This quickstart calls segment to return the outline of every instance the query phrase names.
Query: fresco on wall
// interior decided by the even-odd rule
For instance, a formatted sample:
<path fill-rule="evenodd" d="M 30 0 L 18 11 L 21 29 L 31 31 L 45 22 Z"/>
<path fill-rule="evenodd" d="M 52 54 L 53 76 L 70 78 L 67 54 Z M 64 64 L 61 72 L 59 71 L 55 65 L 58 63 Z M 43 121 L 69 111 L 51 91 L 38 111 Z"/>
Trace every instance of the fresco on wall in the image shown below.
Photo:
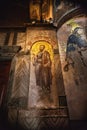
<path fill-rule="evenodd" d="M 56 30 L 52 28 L 53 29 L 47 28 L 49 27 L 44 28 L 28 27 L 25 33 L 18 32 L 16 39 L 17 40 L 16 45 L 21 45 L 22 49 L 15 55 L 12 61 L 9 76 L 8 89 L 6 101 L 6 106 L 8 110 L 7 114 L 9 122 L 18 127 L 20 127 L 26 129 L 38 129 L 47 128 L 45 129 L 51 128 L 51 129 L 63 127 L 64 128 L 68 123 L 68 116 L 67 107 L 59 107 L 61 106 L 65 106 L 60 98 L 60 97 L 64 97 L 63 100 L 65 97 L 65 93 L 62 74 L 61 67 L 59 52 L 59 47 L 58 49 L 57 41 Z"/>
<path fill-rule="evenodd" d="M 34 0 L 30 2 L 29 8 L 30 20 L 38 20 L 38 21 L 42 20 L 46 20 L 50 18 L 51 16 L 52 18 L 52 9 L 49 7 L 52 5 L 52 1 L 50 0 L 45 0 L 41 2 L 39 1 Z"/>
<path fill-rule="evenodd" d="M 32 58 L 33 62 L 33 66 L 35 66 L 35 73 L 36 85 L 39 85 L 43 90 L 44 92 L 47 88 L 47 91 L 51 92 L 50 91 L 50 85 L 52 84 L 52 80 L 51 65 L 52 65 L 51 62 L 50 53 L 46 50 L 45 49 L 45 45 L 40 45 L 39 48 L 39 50 L 35 56 L 34 52 L 32 55 L 34 56 Z"/>
<path fill-rule="evenodd" d="M 67 42 L 66 55 L 66 59 L 67 63 L 65 67 L 64 66 L 64 71 L 68 71 L 69 68 L 68 68 L 70 64 L 73 68 L 74 66 L 74 61 L 72 57 L 72 54 L 70 54 L 74 52 L 72 51 L 77 51 L 79 55 L 79 57 L 82 63 L 86 68 L 87 66 L 87 65 L 83 55 L 82 56 L 82 52 L 85 52 L 87 49 L 87 41 L 85 36 L 85 32 L 84 28 L 80 27 L 76 27 L 69 36 Z"/>
<path fill-rule="evenodd" d="M 86 30 L 86 18 L 84 17 L 80 17 L 78 18 L 72 19 L 67 22 L 62 26 L 62 30 L 60 31 L 64 31 L 63 30 L 65 31 L 61 33 L 64 33 L 63 38 L 63 42 L 60 36 L 59 41 L 59 43 L 61 43 L 60 47 L 61 46 L 60 52 L 61 51 L 62 51 L 62 55 L 63 55 L 61 58 L 63 65 L 63 70 L 66 72 L 70 70 L 68 69 L 73 69 L 75 70 L 76 68 L 76 73 L 78 69 L 78 76 L 82 77 L 81 76 L 83 70 L 87 68 L 87 57 L 86 59 L 87 51 L 87 45 Z M 81 64 L 80 65 L 79 69 L 77 68 L 77 64 Z M 61 50 L 62 49 L 64 50 Z"/>
<path fill-rule="evenodd" d="M 71 120 L 72 119 L 82 119 L 87 118 L 85 113 L 84 112 L 84 111 L 86 107 L 86 103 L 87 99 L 86 94 L 87 96 L 87 61 L 87 36 L 86 38 L 87 32 L 87 17 L 84 16 L 80 17 L 74 18 L 68 21 L 59 29 L 58 34 L 59 47 L 61 63 L 62 65 L 62 70 L 64 81 L 66 94 L 67 96 L 67 101 L 69 105 L 69 110 Z M 77 110 L 79 109 L 79 111 Z M 80 105 L 81 104 L 83 105 Z M 78 107 L 79 105 L 79 108 Z"/>
<path fill-rule="evenodd" d="M 29 107 L 38 107 L 42 108 L 47 107 L 54 107 L 55 101 L 53 100 L 55 100 L 53 96 L 52 97 L 52 92 L 53 90 L 56 96 L 56 88 L 55 89 L 54 91 L 52 88 L 52 87 L 56 87 L 55 85 L 53 86 L 54 82 L 55 82 L 53 77 L 54 73 L 54 69 L 53 52 L 52 46 L 47 42 L 45 41 L 39 41 L 35 43 L 34 43 L 31 49 L 31 57 L 30 72 L 30 76 L 29 93 Z M 57 103 L 56 105 L 58 105 Z"/>
<path fill-rule="evenodd" d="M 12 84 L 8 85 L 10 89 L 8 91 L 9 95 L 7 101 L 8 99 L 8 105 L 11 106 L 23 107 L 27 106 L 29 108 L 35 107 L 36 109 L 37 107 L 42 108 L 56 107 L 59 105 L 58 96 L 58 90 L 60 85 L 58 83 L 60 79 L 61 71 L 60 59 L 59 56 L 56 41 L 56 35 L 55 30 L 34 30 L 34 28 L 31 32 L 30 28 L 27 32 L 26 45 L 25 42 L 24 42 L 25 36 L 24 33 L 20 35 L 21 34 L 18 35 L 17 40 L 17 45 L 19 45 L 19 44 L 23 47 L 19 53 L 15 55 L 15 56 L 12 61 L 11 68 L 11 73 L 9 77 L 9 83 L 11 83 Z M 48 37 L 52 34 L 51 38 Z M 21 45 L 20 42 L 23 41 L 23 42 Z M 62 83 L 62 77 L 61 79 L 61 85 Z M 59 94 L 62 89 L 62 87 L 59 92 Z M 35 34 L 35 35 L 32 34 L 36 33 Z M 22 39 L 20 38 L 24 38 L 24 39 Z M 40 63 L 43 62 L 42 64 Z M 42 55 L 43 53 L 43 57 Z"/>

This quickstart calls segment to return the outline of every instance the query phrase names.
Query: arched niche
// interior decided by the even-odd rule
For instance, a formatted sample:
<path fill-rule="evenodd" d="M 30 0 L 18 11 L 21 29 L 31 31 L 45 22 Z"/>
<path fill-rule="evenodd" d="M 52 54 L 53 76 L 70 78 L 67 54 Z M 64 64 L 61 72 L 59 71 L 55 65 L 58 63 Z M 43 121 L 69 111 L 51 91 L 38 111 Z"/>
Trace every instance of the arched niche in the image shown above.
<path fill-rule="evenodd" d="M 56 107 L 54 108 L 58 107 L 58 90 L 56 82 L 56 78 L 58 78 L 55 76 L 55 72 L 56 70 L 55 65 L 54 63 L 55 59 L 53 51 L 53 47 L 52 46 L 49 42 L 42 40 L 40 41 L 38 41 L 34 43 L 31 47 L 30 52 L 30 75 L 29 92 L 29 96 L 28 100 L 29 98 L 28 107 L 31 108 L 49 108 Z"/>

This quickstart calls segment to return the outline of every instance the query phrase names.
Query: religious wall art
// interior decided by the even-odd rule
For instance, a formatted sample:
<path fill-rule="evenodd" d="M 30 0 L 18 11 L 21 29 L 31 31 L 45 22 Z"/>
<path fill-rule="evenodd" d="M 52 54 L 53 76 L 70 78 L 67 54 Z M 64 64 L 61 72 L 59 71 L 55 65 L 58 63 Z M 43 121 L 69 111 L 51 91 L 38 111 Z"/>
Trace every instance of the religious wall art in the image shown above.
<path fill-rule="evenodd" d="M 39 0 L 35 1 L 30 1 L 29 8 L 29 10 L 30 20 L 41 21 L 41 20 L 44 21 L 49 20 L 47 19 L 52 18 L 52 8 L 51 10 L 52 1 L 50 0 L 46 0 L 40 1 L 42 0 Z"/>
<path fill-rule="evenodd" d="M 65 91 L 67 95 L 67 101 L 69 105 L 70 118 L 72 118 L 76 120 L 80 119 L 84 119 L 86 118 L 83 110 L 84 110 L 86 106 L 86 102 L 87 88 L 87 17 L 84 15 L 79 15 L 69 20 L 61 26 L 59 30 L 58 31 L 58 38 L 59 48 L 61 63 L 63 76 L 64 82 Z M 79 107 L 79 112 L 78 109 L 78 105 Z M 80 105 L 81 104 L 83 105 Z"/>
<path fill-rule="evenodd" d="M 86 53 L 87 47 L 86 31 L 85 25 L 84 27 L 82 24 L 78 24 L 78 22 L 75 22 L 73 19 L 69 21 L 68 20 L 67 25 L 69 29 L 70 33 L 67 39 L 67 41 L 66 45 L 67 43 L 66 48 L 66 58 L 65 56 L 66 65 L 64 67 L 64 71 L 68 71 L 70 65 L 71 66 L 74 68 L 75 61 L 73 56 L 75 52 L 77 52 L 81 62 L 83 65 L 83 66 L 87 67 L 87 65 L 86 61 L 84 57 L 84 54 L 82 53 Z"/>
<path fill-rule="evenodd" d="M 30 19 L 33 20 L 40 20 L 40 12 L 39 3 L 38 2 L 36 3 L 30 3 L 30 9 L 29 7 L 30 11 L 29 9 L 30 16 Z"/>
<path fill-rule="evenodd" d="M 54 101 L 52 100 L 54 100 L 52 96 L 52 87 L 53 87 L 57 87 L 55 85 L 53 86 L 54 80 L 54 66 L 53 68 L 54 61 L 53 61 L 54 59 L 52 46 L 47 42 L 45 41 L 39 41 L 35 43 L 34 43 L 31 48 L 31 55 L 30 72 L 30 76 L 29 93 L 29 107 L 41 107 L 39 108 L 44 107 L 42 108 L 47 107 L 52 107 L 53 104 L 54 106 Z M 56 88 L 55 90 L 53 90 L 55 94 L 55 92 Z"/>
<path fill-rule="evenodd" d="M 42 19 L 44 20 L 45 18 L 45 20 L 49 17 L 50 7 L 49 8 L 50 4 L 50 0 L 44 0 L 42 4 Z"/>
<path fill-rule="evenodd" d="M 52 79 L 51 66 L 51 62 L 50 53 L 46 50 L 45 49 L 45 45 L 40 45 L 39 47 L 39 51 L 35 56 L 34 54 L 33 61 L 33 66 L 35 66 L 35 71 L 36 85 L 40 86 L 43 91 L 47 91 L 50 92 L 50 86 L 52 83 Z"/>

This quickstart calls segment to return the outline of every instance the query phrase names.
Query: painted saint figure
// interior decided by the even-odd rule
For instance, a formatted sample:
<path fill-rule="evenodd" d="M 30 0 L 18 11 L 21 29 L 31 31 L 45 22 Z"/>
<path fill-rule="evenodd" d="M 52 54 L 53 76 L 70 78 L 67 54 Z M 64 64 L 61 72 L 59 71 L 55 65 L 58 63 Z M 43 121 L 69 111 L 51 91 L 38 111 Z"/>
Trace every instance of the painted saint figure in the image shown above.
<path fill-rule="evenodd" d="M 44 45 L 40 45 L 38 54 L 37 54 L 35 58 L 33 66 L 34 64 L 35 68 L 35 72 L 36 80 L 36 84 L 41 87 L 44 91 L 49 91 L 50 93 L 50 86 L 52 83 L 52 79 L 51 66 L 52 62 L 51 64 L 51 60 L 49 52 L 45 50 L 45 46 Z"/>
<path fill-rule="evenodd" d="M 85 36 L 84 29 L 85 28 L 77 27 L 76 27 L 72 33 L 72 35 L 71 33 L 69 37 L 68 38 L 67 43 L 66 58 L 67 63 L 64 68 L 64 71 L 68 71 L 68 68 L 70 64 L 73 68 L 74 66 L 74 62 L 72 57 L 72 53 L 77 50 L 77 51 L 79 55 L 83 65 L 86 67 L 87 67 L 87 65 L 84 60 L 84 58 L 82 54 L 82 52 L 87 50 L 87 40 Z"/>

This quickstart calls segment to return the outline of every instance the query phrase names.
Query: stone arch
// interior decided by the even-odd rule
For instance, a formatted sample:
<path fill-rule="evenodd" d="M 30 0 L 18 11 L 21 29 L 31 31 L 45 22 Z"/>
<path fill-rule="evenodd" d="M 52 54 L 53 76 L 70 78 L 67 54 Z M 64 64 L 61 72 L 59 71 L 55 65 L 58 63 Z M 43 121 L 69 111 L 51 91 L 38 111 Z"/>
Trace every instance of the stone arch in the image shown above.
<path fill-rule="evenodd" d="M 86 85 L 87 83 L 85 79 L 86 79 L 87 75 L 87 70 L 86 66 L 87 62 L 87 51 L 82 52 L 75 49 L 75 51 L 73 50 L 70 55 L 74 62 L 74 65 L 70 64 L 72 63 L 70 60 L 69 64 L 70 62 L 69 70 L 67 69 L 69 71 L 64 71 L 64 67 L 66 64 L 66 50 L 67 46 L 68 38 L 72 33 L 72 29 L 70 32 L 70 29 L 66 26 L 68 22 L 69 21 L 73 19 L 76 23 L 74 27 L 74 30 L 77 27 L 85 28 L 86 30 L 87 22 L 86 24 L 87 16 L 86 18 L 87 13 L 86 10 L 81 7 L 77 7 L 67 12 L 62 16 L 61 17 L 57 22 L 57 27 L 58 31 L 57 33 L 59 46 L 60 60 L 61 58 L 62 71 L 64 82 L 65 89 L 67 101 L 68 106 L 69 110 L 70 119 L 75 119 L 73 120 L 82 119 L 86 119 L 87 117 L 87 115 L 84 115 L 84 112 L 81 110 L 85 109 L 86 105 L 85 103 L 87 96 L 86 98 L 87 93 L 85 93 L 86 89 Z M 78 106 L 80 106 L 81 102 L 82 103 L 82 107 L 79 107 L 79 111 L 80 112 L 77 112 L 78 108 Z M 81 96 L 81 100 L 78 99 L 80 98 L 77 98 Z M 85 35 L 85 38 L 87 43 L 87 39 Z M 76 104 L 77 101 L 79 105 Z M 86 33 L 87 35 L 87 32 Z M 71 80 L 68 80 L 69 79 Z"/>
<path fill-rule="evenodd" d="M 64 23 L 72 18 L 74 18 L 80 15 L 84 15 L 85 14 L 86 16 L 87 12 L 86 9 L 82 7 L 78 6 L 68 11 L 66 11 L 66 13 L 60 17 L 57 21 L 57 31 Z"/>

